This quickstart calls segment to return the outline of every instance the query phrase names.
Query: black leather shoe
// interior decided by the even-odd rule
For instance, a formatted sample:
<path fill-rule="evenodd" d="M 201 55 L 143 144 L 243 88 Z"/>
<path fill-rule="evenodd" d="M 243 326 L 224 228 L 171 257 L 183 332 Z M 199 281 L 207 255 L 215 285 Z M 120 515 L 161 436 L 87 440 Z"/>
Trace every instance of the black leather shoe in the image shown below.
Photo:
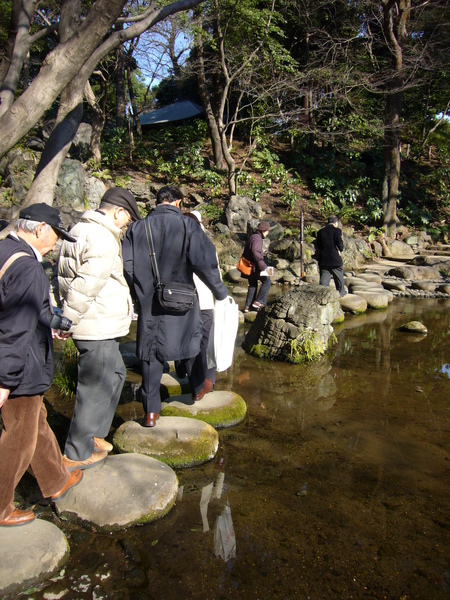
<path fill-rule="evenodd" d="M 213 390 L 214 384 L 211 379 L 206 378 L 205 381 L 204 387 L 202 389 L 197 395 L 193 396 L 193 401 L 198 401 L 202 399 L 205 395 Z"/>
<path fill-rule="evenodd" d="M 145 416 L 145 427 L 153 427 L 156 425 L 156 421 L 160 418 L 160 414 L 158 413 L 147 413 Z"/>

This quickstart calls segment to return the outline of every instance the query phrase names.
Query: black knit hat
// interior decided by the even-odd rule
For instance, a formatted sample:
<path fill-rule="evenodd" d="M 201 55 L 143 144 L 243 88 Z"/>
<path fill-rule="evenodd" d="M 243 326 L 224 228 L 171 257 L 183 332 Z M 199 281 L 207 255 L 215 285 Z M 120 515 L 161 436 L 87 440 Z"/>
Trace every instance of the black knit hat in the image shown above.
<path fill-rule="evenodd" d="M 127 189 L 115 187 L 107 190 L 101 199 L 101 203 L 103 202 L 123 208 L 129 212 L 134 222 L 141 219 L 136 201 L 133 195 Z"/>
<path fill-rule="evenodd" d="M 270 223 L 267 221 L 261 221 L 257 227 L 257 231 L 265 232 L 266 231 L 270 231 Z"/>
<path fill-rule="evenodd" d="M 44 203 L 35 203 L 21 210 L 19 214 L 19 218 L 39 222 L 44 222 L 49 225 L 65 240 L 75 243 L 76 239 L 69 235 L 64 225 L 61 220 L 59 210 Z"/>

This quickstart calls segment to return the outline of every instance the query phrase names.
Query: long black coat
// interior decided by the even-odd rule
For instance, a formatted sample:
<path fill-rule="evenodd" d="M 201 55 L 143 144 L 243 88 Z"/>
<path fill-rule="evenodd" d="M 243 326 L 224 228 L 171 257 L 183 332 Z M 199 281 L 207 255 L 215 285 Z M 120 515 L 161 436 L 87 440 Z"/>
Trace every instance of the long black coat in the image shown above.
<path fill-rule="evenodd" d="M 26 252 L 29 256 L 19 257 L 7 270 L 0 281 L 0 385 L 11 390 L 10 397 L 40 395 L 47 391 L 52 383 L 54 363 L 53 344 L 50 326 L 51 314 L 49 298 L 49 281 L 42 266 L 38 261 L 31 247 L 24 241 L 10 235 L 0 243 L 0 269 L 13 253 Z"/>
<path fill-rule="evenodd" d="M 325 227 L 318 231 L 316 245 L 319 253 L 318 260 L 320 267 L 339 267 L 343 265 L 343 261 L 340 254 L 344 249 L 341 229 L 337 228 L 332 224 L 327 224 Z"/>
<path fill-rule="evenodd" d="M 149 252 L 144 219 L 131 224 L 123 241 L 123 254 L 125 275 L 132 293 L 139 303 L 137 349 L 138 357 L 149 362 L 155 356 L 159 361 L 170 360 L 177 360 L 194 357 L 199 353 L 202 330 L 201 316 L 198 304 L 184 315 L 172 315 L 163 313 L 154 299 L 155 283 Z M 184 216 L 176 206 L 168 204 L 160 204 L 147 217 L 150 222 L 155 250 L 161 281 L 168 283 L 178 283 L 193 284 L 193 272 L 209 287 L 217 301 L 227 298 L 228 292 L 220 277 L 215 247 L 201 228 L 194 220 Z"/>

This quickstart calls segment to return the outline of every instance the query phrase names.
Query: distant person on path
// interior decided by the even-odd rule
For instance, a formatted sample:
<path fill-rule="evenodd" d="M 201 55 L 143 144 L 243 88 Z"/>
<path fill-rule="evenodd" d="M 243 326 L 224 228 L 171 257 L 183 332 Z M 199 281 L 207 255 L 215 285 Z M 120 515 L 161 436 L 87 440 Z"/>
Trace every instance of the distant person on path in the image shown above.
<path fill-rule="evenodd" d="M 258 310 L 267 303 L 268 296 L 271 285 L 271 280 L 267 272 L 267 266 L 264 260 L 263 249 L 263 240 L 269 235 L 270 227 L 270 223 L 266 221 L 261 221 L 256 230 L 249 238 L 246 243 L 242 256 L 252 263 L 252 272 L 248 277 L 248 290 L 244 310 L 244 312 L 249 312 L 250 309 Z M 258 293 L 258 282 L 262 283 Z"/>
<path fill-rule="evenodd" d="M 202 335 L 202 322 L 198 300 L 195 300 L 194 307 L 184 314 L 168 314 L 159 304 L 156 292 L 156 278 L 150 258 L 145 221 L 150 225 L 154 246 L 156 263 L 160 273 L 160 280 L 167 284 L 179 283 L 194 287 L 193 277 L 194 273 L 207 285 L 217 300 L 226 300 L 228 292 L 220 277 L 215 247 L 196 222 L 182 214 L 180 207 L 183 195 L 180 189 L 174 186 L 165 186 L 157 192 L 156 208 L 143 220 L 132 225 L 125 236 L 123 247 L 124 265 L 127 280 L 133 293 L 137 297 L 139 305 L 137 344 L 137 352 L 142 364 L 142 401 L 145 413 L 145 427 L 154 427 L 159 418 L 161 409 L 160 386 L 164 361 L 194 358 L 199 354 Z M 196 400 L 204 396 L 213 387 L 206 383 L 196 395 Z"/>
<path fill-rule="evenodd" d="M 126 375 L 126 369 L 119 348 L 119 338 L 128 334 L 133 312 L 131 297 L 124 275 L 121 245 L 123 233 L 129 222 L 140 218 L 137 204 L 130 191 L 120 188 L 111 188 L 105 192 L 98 209 L 85 212 L 80 221 L 70 232 L 75 239 L 74 245 L 64 242 L 61 249 L 58 271 L 59 291 L 64 315 L 74 322 L 71 331 L 76 348 L 79 352 L 77 389 L 74 412 L 64 450 L 64 462 L 69 469 L 78 468 L 84 469 L 92 467 L 105 459 L 112 445 L 104 439 L 108 434 L 123 387 Z"/>
<path fill-rule="evenodd" d="M 52 328 L 59 326 L 54 322 L 50 302 L 50 283 L 41 264 L 42 257 L 53 250 L 59 238 L 73 242 L 62 224 L 58 210 L 43 203 L 30 205 L 21 211 L 15 229 L 0 244 L 0 407 L 3 424 L 3 430 L 0 439 L 0 526 L 14 526 L 26 524 L 34 520 L 35 516 L 31 510 L 19 510 L 14 507 L 14 490 L 26 471 L 30 466 L 44 497 L 56 500 L 81 480 L 83 474 L 79 469 L 69 473 L 63 463 L 61 452 L 57 441 L 47 422 L 47 412 L 43 402 L 44 394 L 52 384 L 54 364 Z M 55 330 L 53 334 L 57 337 L 65 338 Z"/>
<path fill-rule="evenodd" d="M 327 225 L 318 231 L 317 236 L 317 241 L 318 259 L 320 275 L 320 285 L 328 287 L 333 276 L 335 286 L 341 297 L 346 295 L 344 280 L 343 265 L 341 254 L 344 248 L 341 229 L 339 227 L 339 221 L 338 217 L 333 215 L 328 218 Z"/>

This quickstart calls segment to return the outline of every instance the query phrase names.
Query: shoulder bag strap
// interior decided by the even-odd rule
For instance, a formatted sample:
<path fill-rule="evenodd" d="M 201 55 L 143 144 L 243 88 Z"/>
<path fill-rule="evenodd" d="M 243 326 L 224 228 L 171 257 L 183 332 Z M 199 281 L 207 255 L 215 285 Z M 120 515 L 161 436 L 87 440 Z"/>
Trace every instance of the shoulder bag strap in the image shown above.
<path fill-rule="evenodd" d="M 147 216 L 144 220 L 149 250 L 150 259 L 152 264 L 156 281 L 158 288 L 160 285 L 160 278 L 158 266 L 157 264 L 155 251 L 153 241 L 152 233 L 148 217 Z"/>
<path fill-rule="evenodd" d="M 4 263 L 4 264 L 2 268 L 0 270 L 0 280 L 1 280 L 7 270 L 18 258 L 27 256 L 31 258 L 32 258 L 28 253 L 24 252 L 18 252 L 14 254 Z"/>

